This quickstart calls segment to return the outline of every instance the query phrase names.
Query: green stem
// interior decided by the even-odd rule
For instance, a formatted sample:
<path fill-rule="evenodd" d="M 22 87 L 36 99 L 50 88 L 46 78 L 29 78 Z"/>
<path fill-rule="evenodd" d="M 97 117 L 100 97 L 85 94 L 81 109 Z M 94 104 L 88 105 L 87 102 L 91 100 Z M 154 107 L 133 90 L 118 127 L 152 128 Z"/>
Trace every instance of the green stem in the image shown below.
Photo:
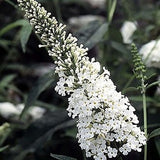
<path fill-rule="evenodd" d="M 121 156 L 119 156 L 119 160 L 123 160 Z"/>
<path fill-rule="evenodd" d="M 85 151 L 84 150 L 82 151 L 83 155 L 83 160 L 87 160 Z"/>
<path fill-rule="evenodd" d="M 119 160 L 123 160 L 123 159 L 120 154 L 119 154 L 117 158 Z M 115 141 L 113 143 L 115 148 L 118 150 L 118 147 Z"/>
<path fill-rule="evenodd" d="M 142 78 L 142 89 L 143 103 L 143 109 L 144 123 L 144 130 L 146 138 L 147 138 L 147 112 L 146 101 L 145 88 L 144 81 Z M 144 147 L 144 160 L 147 160 L 147 141 L 146 144 Z"/>

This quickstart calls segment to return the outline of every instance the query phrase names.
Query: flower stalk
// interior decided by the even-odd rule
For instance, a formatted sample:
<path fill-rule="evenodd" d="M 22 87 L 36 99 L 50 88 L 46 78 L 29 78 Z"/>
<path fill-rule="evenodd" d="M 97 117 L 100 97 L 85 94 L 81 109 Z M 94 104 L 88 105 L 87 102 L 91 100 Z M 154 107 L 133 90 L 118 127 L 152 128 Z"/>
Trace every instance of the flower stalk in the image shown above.
<path fill-rule="evenodd" d="M 143 109 L 144 125 L 144 130 L 145 136 L 147 139 L 147 113 L 146 98 L 146 87 L 145 80 L 147 79 L 146 75 L 145 77 L 146 69 L 144 65 L 141 57 L 138 52 L 137 48 L 134 43 L 133 45 L 132 43 L 132 47 L 131 51 L 133 56 L 134 68 L 134 73 L 136 78 L 141 82 L 141 86 L 138 87 L 141 91 L 142 96 L 143 100 Z M 144 147 L 144 160 L 147 160 L 147 142 Z"/>
<path fill-rule="evenodd" d="M 148 134 L 147 136 L 147 114 L 146 101 L 146 97 L 145 92 L 142 94 L 143 98 L 143 108 L 144 122 L 144 130 L 146 138 L 147 138 Z M 144 147 L 144 160 L 147 160 L 147 142 Z"/>
<path fill-rule="evenodd" d="M 148 135 L 147 132 L 147 113 L 146 98 L 146 93 L 145 95 L 146 90 L 146 86 L 144 82 L 144 80 L 142 80 L 142 90 L 143 104 L 143 109 L 144 123 L 144 131 L 146 139 Z M 144 160 L 147 160 L 147 142 L 144 147 Z"/>

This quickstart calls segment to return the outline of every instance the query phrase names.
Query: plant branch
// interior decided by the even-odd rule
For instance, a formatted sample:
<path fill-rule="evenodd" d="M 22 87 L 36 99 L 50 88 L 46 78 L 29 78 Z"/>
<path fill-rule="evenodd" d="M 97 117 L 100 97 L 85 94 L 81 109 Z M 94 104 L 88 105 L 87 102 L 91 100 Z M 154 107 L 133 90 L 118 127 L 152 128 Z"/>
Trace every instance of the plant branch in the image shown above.
<path fill-rule="evenodd" d="M 144 79 L 142 79 L 142 90 L 143 104 L 143 109 L 144 123 L 144 130 L 146 138 L 147 138 L 147 110 L 146 101 L 146 97 L 145 93 L 146 89 L 144 82 Z M 146 144 L 144 147 L 144 160 L 147 160 L 147 141 Z"/>

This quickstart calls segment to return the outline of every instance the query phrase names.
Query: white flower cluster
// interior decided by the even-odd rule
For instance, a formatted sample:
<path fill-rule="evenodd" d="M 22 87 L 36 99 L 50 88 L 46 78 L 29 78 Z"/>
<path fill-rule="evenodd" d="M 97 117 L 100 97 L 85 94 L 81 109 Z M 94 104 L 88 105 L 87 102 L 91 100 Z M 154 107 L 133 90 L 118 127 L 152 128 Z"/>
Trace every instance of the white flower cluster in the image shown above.
<path fill-rule="evenodd" d="M 137 125 L 139 121 L 134 113 L 135 109 L 130 104 L 127 98 L 120 94 L 122 93 L 116 91 L 116 88 L 109 76 L 109 72 L 104 67 L 102 72 L 101 69 L 100 64 L 93 59 L 89 60 L 87 56 L 87 49 L 83 49 L 83 45 L 77 46 L 77 39 L 70 34 L 67 36 L 65 31 L 63 30 L 65 26 L 61 24 L 58 24 L 55 18 L 50 18 L 50 16 L 40 4 L 34 0 L 18 0 L 20 8 L 25 11 L 25 15 L 30 21 L 30 22 L 35 28 L 36 32 L 40 34 L 42 40 L 45 44 L 39 47 L 47 46 L 49 50 L 49 55 L 55 59 L 55 64 L 57 65 L 56 70 L 60 78 L 55 89 L 60 95 L 64 96 L 67 94 L 69 98 L 68 114 L 73 118 L 77 117 L 78 119 L 77 123 L 78 131 L 77 137 L 81 147 L 86 151 L 86 156 L 89 157 L 93 156 L 95 160 L 106 160 L 108 155 L 109 158 L 116 157 L 120 153 L 127 155 L 132 150 L 141 151 L 140 147 L 146 143 L 146 139 L 143 133 Z"/>
<path fill-rule="evenodd" d="M 82 0 L 85 4 L 86 2 L 92 6 L 92 7 L 97 8 L 105 8 L 105 6 L 106 0 Z"/>
<path fill-rule="evenodd" d="M 132 38 L 133 34 L 137 29 L 137 22 L 135 21 L 136 22 L 129 21 L 125 21 L 122 26 L 120 30 L 120 31 L 122 35 L 123 41 L 124 43 L 128 44 L 132 43 Z"/>
<path fill-rule="evenodd" d="M 125 155 L 132 150 L 141 151 L 140 147 L 144 144 L 146 139 L 143 132 L 141 132 L 140 128 L 136 125 L 138 122 L 137 116 L 133 113 L 135 110 L 130 104 L 127 98 L 121 95 L 121 93 L 117 92 L 115 87 L 113 83 L 109 78 L 109 74 L 107 70 L 103 70 L 105 71 L 101 74 L 95 74 L 91 79 L 88 75 L 86 75 L 82 85 L 80 88 L 74 90 L 69 99 L 69 106 L 67 110 L 72 117 L 78 117 L 78 122 L 77 126 L 78 128 L 78 132 L 77 136 L 79 140 L 80 145 L 82 149 L 85 149 L 88 157 L 93 156 L 95 160 L 106 160 L 106 154 L 110 158 L 117 156 L 118 152 L 120 152 Z"/>
<path fill-rule="evenodd" d="M 82 28 L 80 27 L 85 26 L 94 21 L 98 21 L 103 22 L 105 21 L 105 18 L 101 16 L 97 15 L 80 15 L 82 16 L 77 16 L 69 18 L 68 23 L 71 27 L 72 31 L 73 29 L 77 29 L 75 30 Z"/>
<path fill-rule="evenodd" d="M 139 52 L 140 52 L 141 55 L 142 53 L 142 57 L 147 67 L 151 67 L 160 68 L 160 40 L 154 40 L 150 41 L 150 42 L 146 44 L 141 47 Z"/>
<path fill-rule="evenodd" d="M 24 104 L 20 104 L 14 105 L 13 103 L 7 102 L 1 102 L 0 105 L 0 115 L 5 118 L 12 118 L 17 119 L 21 113 L 24 108 Z M 29 117 L 31 117 L 32 120 L 36 120 L 42 117 L 43 115 L 46 111 L 46 110 L 40 107 L 36 106 L 32 106 L 32 108 L 30 108 L 26 117 L 26 119 Z"/>

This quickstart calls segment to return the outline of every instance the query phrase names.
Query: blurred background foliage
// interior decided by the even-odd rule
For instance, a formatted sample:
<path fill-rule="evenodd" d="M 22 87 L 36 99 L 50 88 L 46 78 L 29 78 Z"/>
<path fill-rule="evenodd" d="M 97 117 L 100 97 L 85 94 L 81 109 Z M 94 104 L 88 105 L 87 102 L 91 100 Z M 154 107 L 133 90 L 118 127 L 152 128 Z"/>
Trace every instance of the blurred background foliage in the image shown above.
<path fill-rule="evenodd" d="M 69 158 L 60 156 L 50 155 L 51 153 L 64 155 L 81 160 L 86 159 L 77 142 L 76 135 L 76 122 L 68 117 L 65 109 L 68 107 L 67 98 L 59 96 L 54 90 L 57 78 L 54 72 L 54 65 L 53 61 L 45 49 L 39 49 L 38 45 L 40 42 L 39 38 L 33 31 L 27 20 L 23 19 L 23 13 L 18 9 L 16 1 L 6 0 L 0 0 L 0 125 L 0 160 L 51 160 L 55 158 L 69 160 Z M 111 77 L 116 86 L 118 91 L 122 91 L 124 95 L 128 96 L 135 109 L 140 121 L 140 125 L 143 130 L 142 99 L 140 93 L 133 87 L 137 87 L 137 82 L 133 75 L 133 67 L 130 49 L 130 45 L 124 44 L 120 30 L 123 23 L 127 20 L 136 22 L 139 26 L 133 36 L 133 40 L 139 48 L 144 44 L 154 39 L 159 39 L 160 31 L 160 0 L 118 0 L 115 12 L 112 19 L 111 8 L 108 7 L 109 0 L 103 3 L 97 0 L 97 4 L 94 0 L 37 0 L 60 21 L 67 25 L 67 30 L 71 32 L 78 38 L 78 42 L 89 48 L 89 57 L 95 57 L 103 65 L 107 67 L 111 73 Z M 152 133 L 148 142 L 148 160 L 160 160 L 160 130 L 155 128 L 160 128 L 160 92 L 157 91 L 158 83 L 147 90 L 148 126 L 149 133 Z M 148 75 L 155 74 L 147 82 L 150 83 L 155 82 L 160 74 L 160 70 L 155 68 L 148 68 Z M 143 153 L 137 153 L 133 152 L 122 159 L 126 160 L 139 160 L 143 159 Z"/>

